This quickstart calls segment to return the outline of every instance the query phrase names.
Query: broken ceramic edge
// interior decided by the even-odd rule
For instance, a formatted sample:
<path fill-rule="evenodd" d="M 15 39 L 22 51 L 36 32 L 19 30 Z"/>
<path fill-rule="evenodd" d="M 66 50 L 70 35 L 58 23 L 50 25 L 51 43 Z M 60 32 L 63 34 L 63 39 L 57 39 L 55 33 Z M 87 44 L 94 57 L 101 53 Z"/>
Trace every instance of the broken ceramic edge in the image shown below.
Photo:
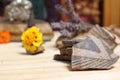
<path fill-rule="evenodd" d="M 72 55 L 72 47 L 63 47 L 58 50 L 60 50 L 60 54 L 63 55 Z"/>
<path fill-rule="evenodd" d="M 111 49 L 113 50 L 117 45 L 117 43 L 115 41 L 115 35 L 110 32 L 106 29 L 105 28 L 101 28 L 101 27 L 97 25 L 89 31 L 88 35 L 91 34 L 89 35 L 93 35 L 99 39 Z"/>
<path fill-rule="evenodd" d="M 59 49 L 60 50 L 60 54 L 55 54 L 54 56 L 54 60 L 65 61 L 71 61 L 72 49 L 72 47 L 70 48 L 71 47 L 67 48 L 64 47 Z"/>
<path fill-rule="evenodd" d="M 73 49 L 72 57 L 71 62 L 71 66 L 72 70 L 88 70 L 92 69 L 90 70 L 94 69 L 99 70 L 104 69 L 108 70 L 106 69 L 111 69 L 113 64 L 119 59 L 119 56 L 113 53 L 113 51 L 100 40 L 94 36 L 93 35 L 89 35 L 89 37 L 77 44 L 72 47 Z"/>
<path fill-rule="evenodd" d="M 72 50 L 72 46 L 75 44 L 79 43 L 81 40 L 82 39 L 71 39 L 67 40 L 62 40 L 62 42 L 63 46 L 59 47 L 60 53 L 60 54 L 54 56 L 54 59 L 56 60 L 65 61 L 63 60 L 67 61 L 66 60 L 70 61 L 71 60 Z"/>
<path fill-rule="evenodd" d="M 80 42 L 81 41 L 83 40 L 79 39 L 71 39 L 69 40 L 63 40 L 62 42 L 65 48 L 66 47 L 71 47 L 75 44 Z"/>
<path fill-rule="evenodd" d="M 71 61 L 71 57 L 66 55 L 56 54 L 54 56 L 54 60 L 63 61 Z"/>
<path fill-rule="evenodd" d="M 26 50 L 27 54 L 34 55 L 41 53 L 43 53 L 45 49 L 43 46 L 41 46 L 37 48 L 38 49 L 34 51 L 30 51 Z"/>

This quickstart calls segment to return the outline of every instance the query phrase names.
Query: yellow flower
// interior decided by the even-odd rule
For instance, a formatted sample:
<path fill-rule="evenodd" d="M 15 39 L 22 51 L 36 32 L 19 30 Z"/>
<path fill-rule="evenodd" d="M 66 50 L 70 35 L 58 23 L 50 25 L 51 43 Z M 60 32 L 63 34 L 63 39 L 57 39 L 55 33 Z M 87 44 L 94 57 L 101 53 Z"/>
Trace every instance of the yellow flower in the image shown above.
<path fill-rule="evenodd" d="M 36 26 L 31 26 L 33 27 L 29 28 L 24 32 L 23 33 L 21 37 L 23 46 L 25 46 L 23 47 L 27 49 L 26 50 L 30 51 L 34 51 L 41 45 L 43 41 L 42 36 L 42 34 Z"/>

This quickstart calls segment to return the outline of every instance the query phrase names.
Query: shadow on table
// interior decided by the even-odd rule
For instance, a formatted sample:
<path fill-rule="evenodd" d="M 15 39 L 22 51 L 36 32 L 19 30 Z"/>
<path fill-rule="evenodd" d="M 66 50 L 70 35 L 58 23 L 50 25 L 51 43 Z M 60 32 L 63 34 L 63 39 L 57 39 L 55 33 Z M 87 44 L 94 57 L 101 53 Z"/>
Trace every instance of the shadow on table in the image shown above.
<path fill-rule="evenodd" d="M 65 66 L 67 67 L 69 71 L 74 71 L 72 72 L 77 71 L 102 71 L 109 70 L 115 67 L 111 67 L 110 69 L 89 69 L 77 70 L 79 69 L 73 70 L 70 64 L 69 66 Z"/>

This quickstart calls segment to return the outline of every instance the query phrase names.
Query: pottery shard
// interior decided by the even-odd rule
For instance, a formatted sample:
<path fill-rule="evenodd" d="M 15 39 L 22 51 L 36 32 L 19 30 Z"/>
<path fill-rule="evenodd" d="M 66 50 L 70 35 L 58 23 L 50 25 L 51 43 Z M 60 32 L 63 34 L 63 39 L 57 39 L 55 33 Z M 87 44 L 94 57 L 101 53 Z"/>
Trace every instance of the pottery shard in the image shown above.
<path fill-rule="evenodd" d="M 102 28 L 97 25 L 88 32 L 93 35 L 99 39 L 106 45 L 111 49 L 113 50 L 117 45 L 117 43 L 115 41 L 115 36 L 110 32 L 106 29 L 104 28 Z"/>
<path fill-rule="evenodd" d="M 78 42 L 83 41 L 79 39 L 75 39 L 73 40 L 63 40 L 62 42 L 63 46 L 59 48 L 60 52 L 61 53 L 56 55 L 55 54 L 54 59 L 59 60 L 66 60 L 70 61 L 71 60 L 72 50 L 72 46 L 75 44 L 80 43 Z"/>
<path fill-rule="evenodd" d="M 59 49 L 61 50 L 60 51 L 61 55 L 65 55 L 70 56 L 72 55 L 72 47 L 66 47 L 68 48 L 64 47 Z"/>
<path fill-rule="evenodd" d="M 119 56 L 115 55 L 117 54 L 114 54 L 112 50 L 100 40 L 94 36 L 90 35 L 89 37 L 77 44 L 73 46 L 72 60 L 71 62 L 73 71 L 74 70 L 78 70 L 93 69 L 110 69 L 115 62 L 119 59 Z"/>
<path fill-rule="evenodd" d="M 79 39 L 73 39 L 71 40 L 63 40 L 62 42 L 65 47 L 71 47 L 75 44 L 81 42 L 79 41 L 83 41 Z"/>
<path fill-rule="evenodd" d="M 71 56 L 65 55 L 56 54 L 54 57 L 54 60 L 66 61 L 70 61 L 71 60 Z"/>
<path fill-rule="evenodd" d="M 55 60 L 59 60 L 64 61 L 62 60 L 70 61 L 71 59 L 72 51 L 72 47 L 63 47 L 58 50 L 60 50 L 60 54 L 56 54 L 54 57 Z"/>
<path fill-rule="evenodd" d="M 113 33 L 119 37 L 120 37 L 120 28 L 117 27 L 112 25 L 113 26 L 105 27 L 105 29 L 106 29 Z"/>

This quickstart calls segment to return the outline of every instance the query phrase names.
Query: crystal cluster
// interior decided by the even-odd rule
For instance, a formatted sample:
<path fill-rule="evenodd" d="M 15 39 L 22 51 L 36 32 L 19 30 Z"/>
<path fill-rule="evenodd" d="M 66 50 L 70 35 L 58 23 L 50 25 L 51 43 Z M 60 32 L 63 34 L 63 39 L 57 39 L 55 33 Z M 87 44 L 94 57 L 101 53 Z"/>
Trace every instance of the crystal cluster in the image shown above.
<path fill-rule="evenodd" d="M 6 5 L 5 13 L 6 17 L 11 21 L 16 21 L 14 20 L 23 21 L 27 21 L 29 17 L 30 11 L 30 10 L 32 7 L 32 3 L 28 0 L 14 0 L 14 1 L 7 6 Z"/>

